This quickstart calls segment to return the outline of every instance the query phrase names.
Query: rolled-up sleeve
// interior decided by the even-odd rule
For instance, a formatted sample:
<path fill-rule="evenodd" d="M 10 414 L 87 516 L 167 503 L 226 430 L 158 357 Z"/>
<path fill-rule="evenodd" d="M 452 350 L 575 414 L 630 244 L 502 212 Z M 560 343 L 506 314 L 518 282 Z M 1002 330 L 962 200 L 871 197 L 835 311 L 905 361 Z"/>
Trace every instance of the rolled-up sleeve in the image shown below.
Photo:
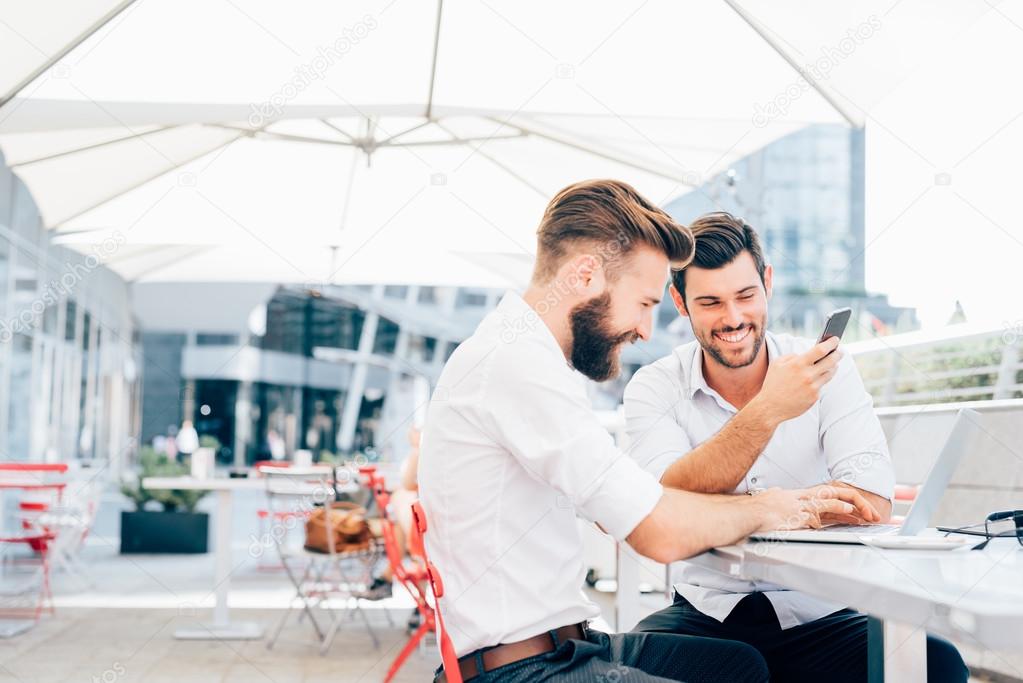
<path fill-rule="evenodd" d="M 668 467 L 693 448 L 683 427 L 675 418 L 677 403 L 681 399 L 680 387 L 667 376 L 666 371 L 655 364 L 638 370 L 626 388 L 623 399 L 629 440 L 627 451 L 640 466 L 659 480 Z"/>
<path fill-rule="evenodd" d="M 596 418 L 582 385 L 571 380 L 560 382 L 559 377 L 572 373 L 567 367 L 540 354 L 531 358 L 492 359 L 481 404 L 476 411 L 485 427 L 532 476 L 547 483 L 567 498 L 581 515 L 598 523 L 617 540 L 624 540 L 655 507 L 664 491 L 658 481 L 639 467 L 616 447 L 612 437 Z M 500 389 L 515 386 L 515 392 Z"/>
<path fill-rule="evenodd" d="M 850 356 L 845 356 L 840 362 L 835 377 L 823 388 L 820 403 L 820 438 L 830 477 L 892 500 L 894 495 L 895 478 L 886 438 L 874 410 L 872 397 L 866 390 L 854 362 Z"/>

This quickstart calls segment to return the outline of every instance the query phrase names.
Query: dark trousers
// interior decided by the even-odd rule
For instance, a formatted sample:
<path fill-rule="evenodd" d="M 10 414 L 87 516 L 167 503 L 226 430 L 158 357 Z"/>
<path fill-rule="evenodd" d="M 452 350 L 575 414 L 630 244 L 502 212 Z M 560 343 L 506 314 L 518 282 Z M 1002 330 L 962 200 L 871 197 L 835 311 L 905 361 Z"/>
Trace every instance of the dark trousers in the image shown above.
<path fill-rule="evenodd" d="M 635 632 L 672 633 L 739 641 L 754 646 L 766 660 L 772 680 L 781 683 L 808 681 L 834 683 L 867 682 L 867 616 L 847 608 L 806 624 L 782 630 L 770 601 L 761 593 L 752 593 L 741 600 L 723 623 L 702 613 L 678 593 L 672 605 L 647 617 L 637 625 Z M 969 676 L 968 669 L 954 645 L 943 639 L 928 635 L 926 647 L 928 682 L 966 682 Z"/>
<path fill-rule="evenodd" d="M 767 665 L 755 649 L 742 643 L 706 638 L 654 633 L 608 634 L 590 631 L 586 640 L 567 640 L 560 643 L 554 652 L 529 658 L 492 670 L 472 679 L 472 683 L 531 683 L 539 681 L 555 681 L 559 683 L 647 683 L 677 681 L 704 683 L 715 681 L 734 683 L 761 683 L 768 680 Z"/>

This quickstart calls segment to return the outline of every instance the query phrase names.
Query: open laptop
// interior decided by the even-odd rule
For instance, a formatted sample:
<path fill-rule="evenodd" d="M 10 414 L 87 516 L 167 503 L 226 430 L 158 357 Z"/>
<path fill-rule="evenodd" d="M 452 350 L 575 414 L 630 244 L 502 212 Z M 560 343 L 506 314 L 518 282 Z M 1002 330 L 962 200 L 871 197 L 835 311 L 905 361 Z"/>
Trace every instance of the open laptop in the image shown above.
<path fill-rule="evenodd" d="M 860 537 L 886 535 L 912 537 L 927 528 L 952 477 L 966 451 L 968 443 L 979 427 L 980 415 L 976 410 L 960 409 L 956 415 L 951 432 L 920 489 L 908 514 L 901 525 L 833 525 L 820 529 L 762 532 L 754 534 L 749 539 L 755 541 L 791 541 L 825 543 L 862 544 Z"/>

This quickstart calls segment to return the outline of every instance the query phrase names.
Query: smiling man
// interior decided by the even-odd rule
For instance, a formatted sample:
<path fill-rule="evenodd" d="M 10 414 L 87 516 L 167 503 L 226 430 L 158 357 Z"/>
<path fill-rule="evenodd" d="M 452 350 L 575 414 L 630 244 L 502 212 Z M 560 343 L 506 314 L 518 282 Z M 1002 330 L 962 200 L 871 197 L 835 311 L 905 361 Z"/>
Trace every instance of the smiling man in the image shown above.
<path fill-rule="evenodd" d="M 742 538 L 759 528 L 819 525 L 819 514 L 867 512 L 868 502 L 856 491 L 772 489 L 759 496 L 708 495 L 666 488 L 619 450 L 590 407 L 584 379 L 603 381 L 617 375 L 623 345 L 650 336 L 655 308 L 663 295 L 671 266 L 683 267 L 692 255 L 691 233 L 623 182 L 596 180 L 575 184 L 559 192 L 547 207 L 537 233 L 537 259 L 532 279 L 523 296 L 511 291 L 449 359 L 439 379 L 428 410 L 418 471 L 421 499 L 431 526 L 426 545 L 446 587 L 440 606 L 465 680 L 501 682 L 624 680 L 633 681 L 764 681 L 768 672 L 761 656 L 749 645 L 723 640 L 663 634 L 604 634 L 587 627 L 600 611 L 583 592 L 584 568 L 578 516 L 597 523 L 614 538 L 663 563 L 678 560 Z"/>
<path fill-rule="evenodd" d="M 696 339 L 637 372 L 626 389 L 624 400 L 632 456 L 666 487 L 706 493 L 746 493 L 769 487 L 802 488 L 825 484 L 859 493 L 871 504 L 865 514 L 823 514 L 824 521 L 855 523 L 888 521 L 895 479 L 883 431 L 851 357 L 843 358 L 835 338 L 820 342 L 767 332 L 773 272 L 765 260 L 755 230 L 728 213 L 711 213 L 691 223 L 696 249 L 692 263 L 673 274 L 670 292 L 679 313 L 690 320 Z M 671 606 L 644 619 L 636 631 L 678 633 L 743 641 L 757 648 L 765 658 L 774 681 L 867 681 L 867 616 L 834 604 L 763 582 L 744 581 L 684 562 L 671 567 L 676 599 Z M 929 636 L 927 646 L 929 681 L 965 681 L 968 673 L 956 649 L 946 641 Z"/>

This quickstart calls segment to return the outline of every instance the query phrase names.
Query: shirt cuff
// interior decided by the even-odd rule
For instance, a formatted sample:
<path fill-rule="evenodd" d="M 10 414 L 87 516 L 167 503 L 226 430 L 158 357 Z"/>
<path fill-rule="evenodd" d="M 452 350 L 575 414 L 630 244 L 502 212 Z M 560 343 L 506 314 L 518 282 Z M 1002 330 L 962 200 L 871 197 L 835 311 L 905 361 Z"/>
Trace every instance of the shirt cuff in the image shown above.
<path fill-rule="evenodd" d="M 866 452 L 849 456 L 831 468 L 830 474 L 833 479 L 850 485 L 885 498 L 892 502 L 894 498 L 895 476 L 889 460 L 884 456 L 885 463 L 872 462 L 880 454 Z"/>
<path fill-rule="evenodd" d="M 624 541 L 641 522 L 651 513 L 663 494 L 663 488 L 657 480 L 625 455 L 620 454 L 593 486 L 593 493 L 579 506 L 588 519 L 596 520 L 606 532 L 619 541 Z"/>

